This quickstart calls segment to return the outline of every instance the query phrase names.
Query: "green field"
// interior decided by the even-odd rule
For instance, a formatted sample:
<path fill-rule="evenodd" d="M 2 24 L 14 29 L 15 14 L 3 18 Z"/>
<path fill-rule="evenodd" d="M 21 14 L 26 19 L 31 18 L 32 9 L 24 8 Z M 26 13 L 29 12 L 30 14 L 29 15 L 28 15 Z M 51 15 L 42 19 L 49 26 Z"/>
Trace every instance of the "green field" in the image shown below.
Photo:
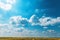
<path fill-rule="evenodd" d="M 60 38 L 27 38 L 15 37 L 0 37 L 0 40 L 60 40 Z"/>

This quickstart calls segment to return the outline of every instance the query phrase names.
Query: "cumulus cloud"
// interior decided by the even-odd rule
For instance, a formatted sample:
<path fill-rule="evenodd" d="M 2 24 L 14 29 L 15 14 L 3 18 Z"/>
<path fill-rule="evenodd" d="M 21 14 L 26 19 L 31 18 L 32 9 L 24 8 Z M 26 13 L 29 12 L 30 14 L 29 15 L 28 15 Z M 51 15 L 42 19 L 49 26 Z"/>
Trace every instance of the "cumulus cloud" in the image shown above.
<path fill-rule="evenodd" d="M 5 36 L 18 37 L 24 37 L 28 36 L 37 37 L 35 36 L 39 37 L 40 35 L 39 36 L 39 31 L 38 30 L 34 30 L 26 29 L 25 26 L 29 25 L 29 22 L 27 18 L 24 18 L 20 16 L 14 16 L 9 19 L 9 23 L 5 24 L 7 23 L 3 24 L 0 24 L 0 34 L 1 36 Z"/>
<path fill-rule="evenodd" d="M 35 16 L 37 15 L 32 15 L 29 20 L 29 21 L 31 24 L 32 25 L 38 25 L 39 23 L 39 17 Z"/>
<path fill-rule="evenodd" d="M 51 32 L 49 33 L 56 31 L 54 30 L 50 30 L 52 29 L 46 31 L 49 32 Z"/>
<path fill-rule="evenodd" d="M 40 18 L 35 15 L 33 15 L 29 18 L 31 19 L 24 18 L 20 16 L 15 16 L 11 17 L 9 23 L 12 24 L 14 25 L 12 26 L 21 27 L 23 26 L 24 27 L 28 26 L 26 27 L 38 25 L 43 26 L 45 27 L 43 28 L 47 28 L 47 26 L 52 25 L 50 26 L 57 25 L 59 26 L 60 22 L 60 17 L 54 18 L 50 17 L 46 17 L 44 16 Z"/>
<path fill-rule="evenodd" d="M 42 31 L 43 36 L 46 37 L 60 37 L 60 36 L 56 31 L 52 29 L 50 29 Z"/>
<path fill-rule="evenodd" d="M 6 0 L 6 3 L 5 3 L 0 0 L 0 8 L 6 11 L 10 10 L 11 8 L 12 10 L 12 5 L 17 1 L 15 0 Z"/>
<path fill-rule="evenodd" d="M 55 18 L 49 17 L 44 17 L 39 19 L 40 23 L 41 26 L 45 26 L 52 25 L 60 24 L 60 17 Z"/>
<path fill-rule="evenodd" d="M 30 19 L 29 18 L 29 22 L 33 24 L 34 25 L 46 26 L 51 25 L 52 26 L 53 25 L 60 24 L 60 17 L 53 18 L 51 17 L 47 17 L 43 16 L 40 18 L 35 15 L 32 15 Z"/>
<path fill-rule="evenodd" d="M 10 10 L 12 7 L 13 6 L 9 4 L 5 4 L 2 2 L 0 2 L 0 8 L 4 10 Z"/>
<path fill-rule="evenodd" d="M 51 26 L 55 25 L 59 25 L 60 23 L 60 17 L 53 18 L 51 17 L 47 17 L 43 16 L 40 18 L 35 15 L 32 15 L 29 20 L 29 21 L 31 24 L 32 25 L 38 25 L 43 26 L 47 26 L 51 25 Z"/>
<path fill-rule="evenodd" d="M 39 37 L 39 32 L 36 30 L 32 30 L 26 29 L 23 27 L 17 28 L 12 26 L 11 28 L 11 24 L 0 24 L 0 36 L 6 36 L 11 37 L 9 36 L 14 37 L 28 37 L 32 36 L 33 37 L 37 37 L 35 36 Z M 12 23 L 12 25 L 13 25 L 13 24 Z"/>
<path fill-rule="evenodd" d="M 27 18 L 24 18 L 20 16 L 14 16 L 10 18 L 10 22 L 9 23 L 14 25 L 12 26 L 20 27 L 18 26 L 22 27 L 20 26 L 25 26 L 29 25 L 29 22 Z"/>
<path fill-rule="evenodd" d="M 33 15 L 29 18 L 31 19 L 24 18 L 20 16 L 15 16 L 10 18 L 11 22 L 11 24 L 13 24 L 18 25 L 23 27 L 28 25 L 30 26 L 34 26 L 32 25 L 36 26 L 35 25 L 45 26 L 43 28 L 47 29 L 48 24 L 49 25 L 53 26 L 52 25 L 60 24 L 60 17 L 54 18 L 50 17 L 46 17 L 44 16 L 40 18 L 35 15 Z M 52 30 L 47 30 L 48 34 L 51 32 L 51 33 L 56 31 Z M 14 24 L 14 22 L 15 22 L 15 23 Z M 29 24 L 30 24 L 31 25 L 29 25 Z M 17 25 L 17 27 L 18 27 L 18 26 Z"/>
<path fill-rule="evenodd" d="M 46 26 L 51 25 L 55 25 L 60 23 L 60 17 L 55 18 L 49 17 L 44 17 L 46 16 L 39 18 L 35 15 L 33 15 L 29 18 L 31 19 L 24 18 L 21 16 L 14 16 L 10 17 L 9 22 L 4 24 L 0 24 L 0 33 L 2 37 L 2 35 L 5 36 L 17 36 L 15 37 L 22 36 L 33 36 L 31 37 L 35 36 L 39 37 L 38 36 L 45 36 L 43 35 L 47 36 L 49 36 L 46 34 L 51 34 L 51 33 L 55 34 L 55 30 L 51 30 L 53 29 L 42 32 L 38 31 L 37 29 L 33 30 L 28 29 L 28 26 L 29 27 L 33 28 L 31 27 L 39 25 L 40 26 L 45 26 L 42 28 L 47 29 L 48 27 Z M 26 26 L 27 28 L 25 28 Z M 44 35 L 44 33 L 45 33 L 45 34 Z M 42 35 L 41 35 L 41 34 L 42 34 Z"/>

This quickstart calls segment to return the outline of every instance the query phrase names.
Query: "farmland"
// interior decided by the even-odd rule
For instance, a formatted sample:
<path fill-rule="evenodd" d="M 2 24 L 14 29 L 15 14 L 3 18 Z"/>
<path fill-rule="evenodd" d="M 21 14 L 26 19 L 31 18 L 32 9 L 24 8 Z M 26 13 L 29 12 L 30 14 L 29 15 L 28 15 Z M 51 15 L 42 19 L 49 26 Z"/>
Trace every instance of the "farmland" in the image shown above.
<path fill-rule="evenodd" d="M 27 38 L 19 37 L 0 37 L 0 40 L 60 40 L 60 38 L 32 38 L 34 37 L 30 38 L 26 37 Z"/>

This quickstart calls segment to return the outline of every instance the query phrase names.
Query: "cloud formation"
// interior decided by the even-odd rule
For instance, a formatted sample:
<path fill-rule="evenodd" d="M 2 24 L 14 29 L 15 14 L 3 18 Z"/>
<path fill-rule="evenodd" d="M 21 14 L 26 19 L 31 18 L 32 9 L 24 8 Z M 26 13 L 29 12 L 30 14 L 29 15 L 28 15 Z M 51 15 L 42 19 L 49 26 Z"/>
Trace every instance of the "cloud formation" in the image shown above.
<path fill-rule="evenodd" d="M 60 17 L 55 18 L 49 17 L 44 17 L 46 16 L 39 18 L 35 15 L 33 15 L 29 18 L 31 19 L 24 18 L 21 16 L 14 16 L 10 17 L 9 21 L 6 25 L 6 23 L 4 24 L 0 24 L 0 32 L 1 36 L 12 36 L 13 37 L 14 36 L 19 37 L 19 36 L 23 37 L 27 36 L 31 36 L 34 37 L 32 36 L 36 37 L 34 36 L 38 37 L 42 36 L 40 37 L 44 36 L 48 37 L 46 36 L 51 36 L 47 34 L 53 34 L 51 33 L 55 34 L 55 32 L 57 35 L 57 32 L 54 31 L 56 30 L 49 29 L 51 30 L 46 30 L 45 32 L 45 30 L 41 32 L 42 31 L 38 31 L 37 29 L 32 30 L 28 29 L 28 27 L 32 27 L 31 28 L 34 26 L 38 26 L 36 25 L 43 26 L 44 26 L 43 29 L 45 28 L 45 29 L 49 28 L 46 26 L 51 25 L 52 26 L 53 25 L 60 24 Z M 27 28 L 25 28 L 26 26 Z M 53 36 L 55 36 L 54 34 Z M 44 33 L 45 33 L 45 34 L 44 35 Z"/>
<path fill-rule="evenodd" d="M 49 17 L 44 17 L 39 19 L 40 23 L 41 26 L 45 26 L 52 25 L 60 24 L 60 17 L 55 18 Z"/>
<path fill-rule="evenodd" d="M 0 0 L 0 8 L 3 10 L 7 11 L 11 9 L 12 9 L 12 5 L 17 1 L 15 0 L 6 0 L 6 3 L 5 3 Z"/>

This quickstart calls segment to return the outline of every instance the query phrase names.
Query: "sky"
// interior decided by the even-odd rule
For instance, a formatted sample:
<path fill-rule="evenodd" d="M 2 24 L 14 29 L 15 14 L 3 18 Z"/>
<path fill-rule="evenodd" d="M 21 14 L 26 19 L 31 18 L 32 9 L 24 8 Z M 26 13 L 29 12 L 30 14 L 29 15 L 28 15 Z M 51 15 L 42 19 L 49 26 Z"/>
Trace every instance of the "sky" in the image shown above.
<path fill-rule="evenodd" d="M 0 37 L 60 37 L 60 0 L 0 0 Z"/>

